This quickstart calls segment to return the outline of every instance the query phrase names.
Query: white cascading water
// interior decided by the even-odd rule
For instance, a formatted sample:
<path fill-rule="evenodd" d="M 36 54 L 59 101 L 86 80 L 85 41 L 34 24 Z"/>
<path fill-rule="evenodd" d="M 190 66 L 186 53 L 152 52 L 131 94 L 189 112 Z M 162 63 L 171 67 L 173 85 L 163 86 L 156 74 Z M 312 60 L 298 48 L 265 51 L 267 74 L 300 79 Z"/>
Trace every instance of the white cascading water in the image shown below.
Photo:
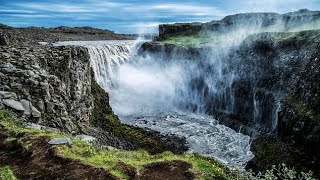
<path fill-rule="evenodd" d="M 207 156 L 215 158 L 227 165 L 242 168 L 254 156 L 250 149 L 250 137 L 242 134 L 218 123 L 218 121 L 206 115 L 200 114 L 196 114 L 186 111 L 182 108 L 184 103 L 202 104 L 203 97 L 190 92 L 189 85 L 190 79 L 194 78 L 197 74 L 202 73 L 197 64 L 191 61 L 167 61 L 161 58 L 156 58 L 151 56 L 141 57 L 135 53 L 141 43 L 134 41 L 102 41 L 100 42 L 75 42 L 71 45 L 81 45 L 87 47 L 89 51 L 91 59 L 91 63 L 94 70 L 96 81 L 109 93 L 110 99 L 110 103 L 113 109 L 123 122 L 139 127 L 152 129 L 165 134 L 174 134 L 178 136 L 185 137 L 190 147 L 190 152 L 195 152 Z M 70 45 L 70 41 L 65 43 Z"/>

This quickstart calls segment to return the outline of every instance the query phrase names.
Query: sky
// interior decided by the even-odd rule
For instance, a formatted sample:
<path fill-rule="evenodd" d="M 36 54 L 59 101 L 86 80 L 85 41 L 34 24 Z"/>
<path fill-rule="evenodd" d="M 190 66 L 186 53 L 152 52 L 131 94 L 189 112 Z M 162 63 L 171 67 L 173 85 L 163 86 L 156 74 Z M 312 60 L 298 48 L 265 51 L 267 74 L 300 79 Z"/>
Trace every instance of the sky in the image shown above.
<path fill-rule="evenodd" d="M 158 31 L 158 24 L 181 22 L 205 22 L 222 19 L 224 16 L 238 13 L 255 12 L 273 12 L 284 13 L 306 8 L 310 10 L 320 10 L 320 0 L 192 0 L 172 0 L 170 1 L 150 0 L 59 0 L 0 0 L 0 23 L 16 27 L 38 26 L 45 27 L 68 26 L 90 26 L 114 31 L 118 33 L 154 33 Z"/>

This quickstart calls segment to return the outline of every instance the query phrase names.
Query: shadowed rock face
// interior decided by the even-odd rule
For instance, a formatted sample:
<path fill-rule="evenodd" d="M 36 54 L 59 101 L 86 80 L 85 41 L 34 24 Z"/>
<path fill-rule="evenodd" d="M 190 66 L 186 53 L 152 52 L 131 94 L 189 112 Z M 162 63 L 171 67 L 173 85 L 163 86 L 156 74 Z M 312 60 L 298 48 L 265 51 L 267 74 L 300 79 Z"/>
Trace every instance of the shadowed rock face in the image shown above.
<path fill-rule="evenodd" d="M 4 34 L 0 32 L 0 46 L 3 46 L 8 44 L 8 37 Z"/>
<path fill-rule="evenodd" d="M 2 91 L 14 92 L 17 96 L 7 97 L 2 97 L 3 102 L 12 101 L 24 108 L 23 115 L 30 118 L 34 122 L 44 125 L 59 128 L 69 132 L 79 130 L 78 124 L 89 123 L 89 117 L 91 113 L 92 100 L 91 89 L 91 84 L 92 78 L 88 52 L 85 48 L 67 47 L 34 46 L 32 47 L 20 47 L 2 46 L 0 49 L 0 87 Z M 9 105 L 4 103 L 8 107 L 12 107 L 14 104 Z M 13 109 L 21 112 L 18 107 Z"/>
<path fill-rule="evenodd" d="M 209 92 L 212 84 L 208 84 L 208 76 L 216 77 L 209 64 L 204 63 L 198 66 L 202 72 L 210 72 L 193 78 L 189 83 L 190 93 L 204 96 L 203 106 L 205 113 L 215 116 L 221 123 L 247 134 L 258 135 L 258 139 L 253 142 L 253 150 L 257 155 L 248 167 L 257 170 L 265 170 L 274 164 L 285 163 L 305 171 L 312 168 L 318 175 L 319 159 L 319 113 L 319 86 L 319 52 L 320 30 L 311 30 L 291 33 L 263 33 L 251 35 L 240 44 L 232 48 L 225 57 L 221 71 L 223 77 L 230 77 L 230 75 L 236 75 L 229 84 L 227 78 L 221 78 L 215 85 L 218 93 Z M 193 60 L 205 62 L 207 57 L 202 54 L 213 55 L 198 49 L 200 56 L 194 55 Z M 192 111 L 199 107 L 191 102 L 186 108 Z M 144 44 L 144 54 L 148 54 L 148 44 Z M 151 54 L 159 55 L 154 50 L 155 46 L 151 46 Z M 170 55 L 165 56 L 170 60 L 177 60 Z M 161 45 L 157 44 L 157 48 L 161 50 Z M 167 50 L 166 53 L 176 52 Z M 265 137 L 263 133 L 270 133 Z"/>
<path fill-rule="evenodd" d="M 140 54 L 150 54 L 158 58 L 165 58 L 169 61 L 173 61 L 187 59 L 197 62 L 197 73 L 190 79 L 187 87 L 189 92 L 195 96 L 204 99 L 199 103 L 201 104 L 186 100 L 185 109 L 213 115 L 222 122 L 237 130 L 241 127 L 244 133 L 254 135 L 258 132 L 273 131 L 277 125 L 277 112 L 280 108 L 280 102 L 283 97 L 290 92 L 290 89 L 296 81 L 300 73 L 306 66 L 312 54 L 316 52 L 320 33 L 317 29 L 312 31 L 304 31 L 297 33 L 263 33 L 251 35 L 238 45 L 233 47 L 224 55 L 220 57 L 222 64 L 211 63 L 210 58 L 215 57 L 221 49 L 215 47 L 187 48 L 177 46 L 158 43 L 146 43 L 142 45 Z M 218 75 L 217 71 L 221 71 Z"/>

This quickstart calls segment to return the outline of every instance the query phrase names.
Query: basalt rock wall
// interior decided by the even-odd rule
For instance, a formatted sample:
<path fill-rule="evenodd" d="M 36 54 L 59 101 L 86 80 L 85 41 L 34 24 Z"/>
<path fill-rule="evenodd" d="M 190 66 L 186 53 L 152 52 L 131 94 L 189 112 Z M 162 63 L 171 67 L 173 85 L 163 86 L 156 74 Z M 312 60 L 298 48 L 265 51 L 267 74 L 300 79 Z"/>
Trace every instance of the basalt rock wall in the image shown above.
<path fill-rule="evenodd" d="M 0 82 L 2 105 L 15 111 L 26 117 L 31 119 L 34 123 L 38 123 L 43 125 L 62 129 L 68 132 L 79 131 L 82 124 L 89 124 L 89 117 L 91 113 L 92 105 L 91 84 L 92 80 L 89 56 L 87 49 L 79 47 L 28 46 L 21 47 L 1 46 L 0 49 Z"/>

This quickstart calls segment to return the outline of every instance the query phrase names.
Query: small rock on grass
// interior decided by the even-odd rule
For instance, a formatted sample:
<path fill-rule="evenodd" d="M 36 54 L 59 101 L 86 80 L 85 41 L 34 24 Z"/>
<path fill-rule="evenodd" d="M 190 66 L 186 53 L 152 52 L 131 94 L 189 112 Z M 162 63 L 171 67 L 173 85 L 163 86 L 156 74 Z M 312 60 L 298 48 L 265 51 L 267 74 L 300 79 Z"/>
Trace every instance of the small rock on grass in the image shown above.
<path fill-rule="evenodd" d="M 72 145 L 72 142 L 70 138 L 53 138 L 55 139 L 51 139 L 48 143 L 51 145 L 63 145 L 67 144 L 68 145 Z"/>

